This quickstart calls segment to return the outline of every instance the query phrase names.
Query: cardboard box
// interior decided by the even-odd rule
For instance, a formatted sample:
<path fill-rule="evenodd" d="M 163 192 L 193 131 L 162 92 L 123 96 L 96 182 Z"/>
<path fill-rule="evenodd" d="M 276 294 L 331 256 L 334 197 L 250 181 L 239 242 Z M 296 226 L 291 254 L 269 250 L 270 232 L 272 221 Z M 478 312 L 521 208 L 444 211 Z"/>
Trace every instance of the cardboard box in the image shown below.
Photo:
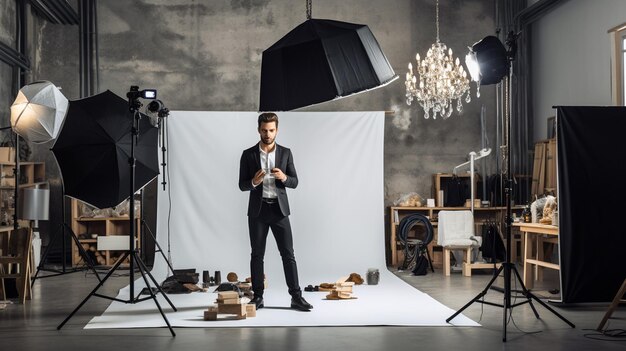
<path fill-rule="evenodd" d="M 15 148 L 11 147 L 0 147 L 0 162 L 15 162 Z"/>

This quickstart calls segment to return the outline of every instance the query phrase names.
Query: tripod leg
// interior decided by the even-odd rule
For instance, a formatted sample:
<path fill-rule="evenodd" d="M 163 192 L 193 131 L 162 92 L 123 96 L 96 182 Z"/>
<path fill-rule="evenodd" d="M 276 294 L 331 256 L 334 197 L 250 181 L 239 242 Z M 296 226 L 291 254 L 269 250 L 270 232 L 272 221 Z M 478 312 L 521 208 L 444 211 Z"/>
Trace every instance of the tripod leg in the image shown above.
<path fill-rule="evenodd" d="M 568 320 L 548 305 L 529 291 L 524 287 L 522 279 L 517 270 L 514 270 L 516 276 L 518 280 L 522 285 L 523 289 L 526 293 L 527 298 L 531 298 L 540 304 L 560 319 L 570 326 L 570 327 L 575 328 L 575 325 Z M 537 318 L 539 318 L 537 313 L 535 312 L 537 316 Z"/>
<path fill-rule="evenodd" d="M 502 270 L 503 266 L 502 265 L 499 269 L 497 274 L 495 274 L 483 290 L 475 297 L 469 302 L 447 319 L 446 320 L 447 324 L 448 323 L 458 315 L 461 313 L 468 307 L 475 302 L 481 299 L 488 291 L 490 287 L 495 281 Z"/>
<path fill-rule="evenodd" d="M 94 265 L 87 253 L 80 242 L 78 238 L 75 234 L 71 229 L 72 228 L 67 228 L 70 229 L 70 233 L 79 251 L 81 256 L 82 256 L 89 268 L 95 274 L 96 278 L 100 281 L 102 281 L 99 275 L 95 269 Z"/>
<path fill-rule="evenodd" d="M 505 290 L 503 298 L 504 298 L 503 307 L 503 328 L 502 330 L 503 334 L 502 341 L 506 343 L 507 337 L 507 324 L 509 316 L 512 312 L 511 301 L 511 293 L 510 295 L 511 289 L 510 279 L 511 273 L 511 265 L 505 262 L 502 266 L 504 273 L 504 286 L 505 284 L 504 290 Z"/>
<path fill-rule="evenodd" d="M 167 325 L 173 337 L 177 336 L 176 335 L 162 309 L 154 293 L 151 288 L 149 283 L 146 277 L 146 273 L 144 270 L 143 263 L 134 253 L 131 259 L 134 259 L 140 269 L 141 275 L 151 296 L 155 303 L 159 311 Z M 158 289 L 162 292 L 160 288 Z M 158 288 L 158 283 L 157 286 Z M 169 303 L 169 298 L 168 301 Z"/>
<path fill-rule="evenodd" d="M 99 281 L 99 283 L 90 293 L 65 319 L 62 323 L 57 326 L 57 330 L 60 330 L 73 316 L 91 297 L 95 295 L 97 291 L 106 281 L 119 266 L 129 254 L 125 252 L 122 259 L 118 260 L 118 261 L 108 272 L 103 279 Z"/>
<path fill-rule="evenodd" d="M 528 302 L 535 315 L 537 319 L 540 319 L 538 312 L 532 302 L 532 299 L 528 296 L 532 293 L 526 288 L 520 275 L 515 266 L 512 266 L 512 270 L 515 274 L 516 278 L 518 282 L 522 288 L 521 292 L 528 300 Z"/>
<path fill-rule="evenodd" d="M 39 264 L 35 273 L 31 280 L 31 289 L 34 284 L 34 283 L 38 276 L 40 271 L 45 268 L 44 267 L 44 263 L 46 260 L 50 250 L 54 245 L 58 236 L 59 235 L 54 235 L 51 240 L 43 254 L 40 260 Z M 65 260 L 65 257 L 63 257 L 63 260 Z M 65 273 L 64 269 L 62 273 Z"/>
<path fill-rule="evenodd" d="M 150 272 L 144 262 L 139 258 L 135 261 L 138 261 L 138 266 L 140 270 L 140 271 L 145 272 L 146 275 L 148 275 L 158 290 L 163 296 L 174 311 L 177 311 L 176 307 L 173 304 L 167 295 L 162 289 L 161 287 Z"/>

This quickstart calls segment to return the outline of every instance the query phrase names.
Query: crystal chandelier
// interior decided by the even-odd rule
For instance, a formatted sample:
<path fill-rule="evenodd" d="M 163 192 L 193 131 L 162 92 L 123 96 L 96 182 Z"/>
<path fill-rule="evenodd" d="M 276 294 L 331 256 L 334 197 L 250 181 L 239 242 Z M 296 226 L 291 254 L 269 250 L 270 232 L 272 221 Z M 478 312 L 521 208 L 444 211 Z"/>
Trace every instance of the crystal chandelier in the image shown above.
<path fill-rule="evenodd" d="M 407 104 L 410 105 L 415 98 L 424 110 L 424 116 L 427 120 L 431 114 L 435 120 L 439 114 L 445 119 L 451 116 L 453 109 L 452 100 L 457 100 L 457 111 L 461 112 L 463 108 L 462 101 L 462 95 L 466 93 L 465 100 L 468 104 L 471 100 L 469 89 L 469 80 L 465 71 L 458 58 L 454 59 L 452 49 L 439 41 L 439 0 L 436 4 L 436 41 L 427 52 L 426 57 L 422 60 L 418 52 L 416 56 L 417 66 L 414 74 L 412 63 L 409 63 L 405 83 Z"/>

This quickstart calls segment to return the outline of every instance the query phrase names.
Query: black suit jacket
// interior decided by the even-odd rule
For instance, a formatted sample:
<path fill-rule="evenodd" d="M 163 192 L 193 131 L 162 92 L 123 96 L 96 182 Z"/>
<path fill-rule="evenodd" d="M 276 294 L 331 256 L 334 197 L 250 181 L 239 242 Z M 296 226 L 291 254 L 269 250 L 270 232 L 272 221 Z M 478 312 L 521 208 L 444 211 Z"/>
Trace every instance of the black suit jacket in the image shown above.
<path fill-rule="evenodd" d="M 261 209 L 262 201 L 263 185 L 261 184 L 253 188 L 252 181 L 256 172 L 261 169 L 259 145 L 255 145 L 243 151 L 240 162 L 239 183 L 239 187 L 241 191 L 250 191 L 248 210 L 248 216 L 253 217 L 258 217 Z M 276 185 L 279 205 L 281 211 L 284 216 L 288 216 L 290 211 L 286 188 L 296 188 L 298 184 L 298 180 L 291 150 L 280 145 L 276 144 L 275 167 L 280 169 L 288 176 L 285 182 L 276 179 Z"/>

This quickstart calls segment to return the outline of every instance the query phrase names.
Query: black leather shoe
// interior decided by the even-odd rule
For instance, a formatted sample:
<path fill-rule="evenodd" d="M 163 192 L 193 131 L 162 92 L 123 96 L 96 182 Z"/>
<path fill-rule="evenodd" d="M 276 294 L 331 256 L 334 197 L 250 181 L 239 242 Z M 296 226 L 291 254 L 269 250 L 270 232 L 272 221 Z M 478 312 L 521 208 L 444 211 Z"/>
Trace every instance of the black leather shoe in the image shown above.
<path fill-rule="evenodd" d="M 264 302 L 262 297 L 256 296 L 250 301 L 250 304 L 255 304 L 257 310 L 263 308 L 264 306 Z"/>
<path fill-rule="evenodd" d="M 297 297 L 292 297 L 291 302 L 291 308 L 294 309 L 302 311 L 309 311 L 314 307 L 306 301 L 303 297 L 299 296 Z"/>

